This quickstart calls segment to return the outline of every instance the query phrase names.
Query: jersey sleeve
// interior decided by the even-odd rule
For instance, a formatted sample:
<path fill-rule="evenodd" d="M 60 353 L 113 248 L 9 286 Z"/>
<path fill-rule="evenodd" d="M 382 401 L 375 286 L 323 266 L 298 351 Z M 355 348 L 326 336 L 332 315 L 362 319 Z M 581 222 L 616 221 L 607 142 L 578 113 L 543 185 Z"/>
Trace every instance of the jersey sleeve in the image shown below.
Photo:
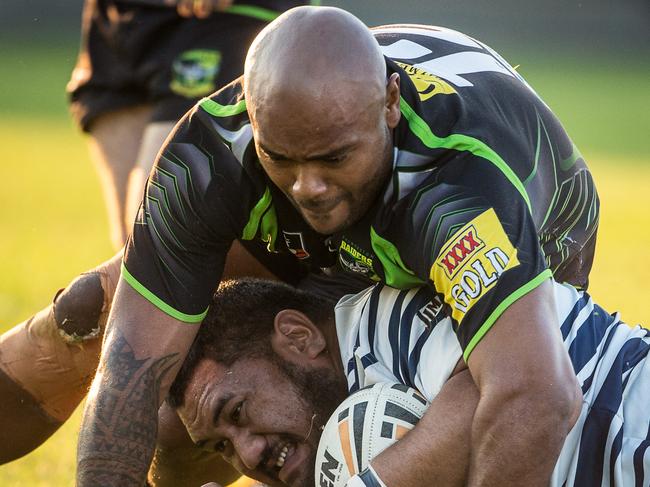
<path fill-rule="evenodd" d="M 552 274 L 546 267 L 536 230 L 526 200 L 498 167 L 470 156 L 449 164 L 438 173 L 434 184 L 423 187 L 409 203 L 411 215 L 409 231 L 418 245 L 412 245 L 410 253 L 415 273 L 432 286 L 445 303 L 466 359 L 499 317 L 513 302 L 536 287 Z"/>
<path fill-rule="evenodd" d="M 212 294 L 220 281 L 227 253 L 232 242 L 241 232 L 242 222 L 251 194 L 240 164 L 224 144 L 200 121 L 198 116 L 188 115 L 181 123 L 161 151 L 149 177 L 143 201 L 127 246 L 121 275 L 135 290 L 168 315 L 185 322 L 200 322 L 205 315 Z"/>

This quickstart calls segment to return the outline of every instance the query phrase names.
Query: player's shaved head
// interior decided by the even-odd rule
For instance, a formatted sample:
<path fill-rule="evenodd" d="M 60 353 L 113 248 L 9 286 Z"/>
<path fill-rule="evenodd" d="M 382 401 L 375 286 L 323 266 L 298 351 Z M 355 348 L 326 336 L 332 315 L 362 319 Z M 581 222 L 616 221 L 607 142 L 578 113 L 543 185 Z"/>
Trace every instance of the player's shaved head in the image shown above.
<path fill-rule="evenodd" d="M 254 41 L 247 57 L 244 77 L 247 109 L 250 117 L 259 161 L 269 177 L 301 213 L 306 222 L 319 233 L 330 234 L 348 227 L 363 216 L 368 210 L 389 177 L 393 155 L 392 131 L 400 120 L 400 101 L 399 78 L 397 72 L 386 77 L 387 67 L 379 46 L 368 28 L 354 16 L 342 10 L 328 7 L 301 7 L 290 10 L 268 26 Z"/>
<path fill-rule="evenodd" d="M 287 105 L 296 100 L 304 107 L 304 112 L 321 109 L 339 101 L 365 103 L 382 100 L 385 93 L 385 63 L 378 45 L 368 28 L 358 19 L 346 11 L 330 7 L 297 7 L 282 15 L 260 33 L 250 48 L 245 65 L 245 87 L 247 104 L 251 118 L 256 119 L 260 111 L 271 110 L 278 104 Z"/>

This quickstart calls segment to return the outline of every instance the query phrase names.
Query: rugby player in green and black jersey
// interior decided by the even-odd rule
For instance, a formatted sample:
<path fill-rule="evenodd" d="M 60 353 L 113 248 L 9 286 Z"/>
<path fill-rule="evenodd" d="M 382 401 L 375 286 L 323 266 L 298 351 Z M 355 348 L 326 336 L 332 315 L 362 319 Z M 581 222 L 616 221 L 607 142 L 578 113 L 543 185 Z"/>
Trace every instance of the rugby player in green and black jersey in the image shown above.
<path fill-rule="evenodd" d="M 401 288 L 429 285 L 449 313 L 480 398 L 473 421 L 469 485 L 546 485 L 564 440 L 580 411 L 581 394 L 554 317 L 550 277 L 585 288 L 592 260 L 598 217 L 598 199 L 586 164 L 552 113 L 521 77 L 487 46 L 458 32 L 432 27 L 397 25 L 370 30 L 350 14 L 334 8 L 303 7 L 282 15 L 257 37 L 248 53 L 244 76 L 202 102 L 180 122 L 155 163 L 125 256 L 97 374 L 87 404 L 79 440 L 78 485 L 141 485 L 153 451 L 157 411 L 195 335 L 222 273 L 226 254 L 234 241 L 240 241 L 269 269 L 291 282 L 319 289 L 330 279 L 336 294 L 354 287 L 340 277 L 347 274 Z M 286 458 L 286 464 L 299 465 L 303 458 Z"/>

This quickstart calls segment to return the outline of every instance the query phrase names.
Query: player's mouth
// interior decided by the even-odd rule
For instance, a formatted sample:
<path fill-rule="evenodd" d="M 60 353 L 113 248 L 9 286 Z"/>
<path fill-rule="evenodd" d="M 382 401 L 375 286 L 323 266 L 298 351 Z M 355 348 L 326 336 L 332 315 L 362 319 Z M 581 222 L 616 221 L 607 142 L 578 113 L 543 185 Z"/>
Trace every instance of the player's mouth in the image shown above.
<path fill-rule="evenodd" d="M 265 466 L 267 470 L 273 472 L 278 479 L 285 484 L 292 485 L 300 471 L 304 460 L 308 455 L 308 446 L 304 444 L 298 444 L 292 441 L 280 441 L 273 449 L 266 462 Z"/>

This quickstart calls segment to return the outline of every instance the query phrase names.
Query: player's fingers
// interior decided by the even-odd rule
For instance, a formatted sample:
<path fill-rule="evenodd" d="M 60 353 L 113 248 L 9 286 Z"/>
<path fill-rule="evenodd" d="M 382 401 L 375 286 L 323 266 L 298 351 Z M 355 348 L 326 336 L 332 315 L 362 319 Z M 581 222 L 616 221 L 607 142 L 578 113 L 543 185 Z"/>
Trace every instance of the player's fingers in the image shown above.
<path fill-rule="evenodd" d="M 190 17 L 194 15 L 194 0 L 177 0 L 176 6 L 178 14 L 184 17 Z"/>
<path fill-rule="evenodd" d="M 194 0 L 193 4 L 194 14 L 197 18 L 206 18 L 212 13 L 213 9 L 213 4 L 212 0 Z"/>
<path fill-rule="evenodd" d="M 200 487 L 221 487 L 221 485 L 215 482 L 211 482 L 206 484 L 205 484 Z"/>
<path fill-rule="evenodd" d="M 213 0 L 215 4 L 215 10 L 219 11 L 223 11 L 230 7 L 233 3 L 233 0 Z"/>

